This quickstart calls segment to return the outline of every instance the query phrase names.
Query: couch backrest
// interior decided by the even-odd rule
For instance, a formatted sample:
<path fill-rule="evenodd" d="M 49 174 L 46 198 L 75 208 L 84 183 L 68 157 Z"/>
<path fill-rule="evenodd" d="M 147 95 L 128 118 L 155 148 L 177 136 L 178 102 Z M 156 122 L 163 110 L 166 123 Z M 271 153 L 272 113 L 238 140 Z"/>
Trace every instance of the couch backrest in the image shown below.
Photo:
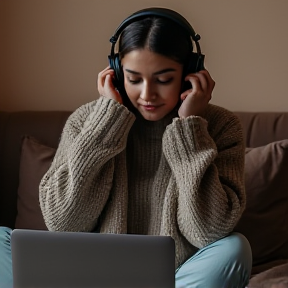
<path fill-rule="evenodd" d="M 280 140 L 288 139 L 288 112 L 234 112 L 240 118 L 245 134 L 247 147 L 256 147 L 263 146 L 269 143 Z"/>
<path fill-rule="evenodd" d="M 15 222 L 17 210 L 17 192 L 19 181 L 19 170 L 21 146 L 23 135 L 29 135 L 35 137 L 44 144 L 51 147 L 57 147 L 65 123 L 71 112 L 67 111 L 48 111 L 42 112 L 29 111 L 25 112 L 0 112 L 0 225 L 5 225 L 13 228 Z M 257 147 L 268 143 L 274 141 L 288 138 L 288 112 L 282 113 L 271 113 L 235 112 L 242 122 L 246 138 L 246 145 L 249 147 Z"/>

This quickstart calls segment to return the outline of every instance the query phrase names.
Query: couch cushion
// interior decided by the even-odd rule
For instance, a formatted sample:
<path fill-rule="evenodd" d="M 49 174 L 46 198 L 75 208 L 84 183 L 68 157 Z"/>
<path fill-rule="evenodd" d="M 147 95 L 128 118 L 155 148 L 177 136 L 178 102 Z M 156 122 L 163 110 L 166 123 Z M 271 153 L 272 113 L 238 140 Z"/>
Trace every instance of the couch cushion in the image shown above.
<path fill-rule="evenodd" d="M 253 277 L 252 278 L 249 283 L 248 288 L 278 288 L 276 287 L 283 288 L 288 288 L 288 259 L 285 264 L 279 265 L 278 265 L 259 274 Z"/>
<path fill-rule="evenodd" d="M 39 187 L 40 181 L 48 169 L 55 154 L 56 150 L 42 144 L 33 137 L 26 136 L 23 138 L 20 162 L 19 181 L 17 204 L 17 212 L 15 228 L 29 229 L 44 230 L 48 230 L 44 222 L 39 203 Z"/>
<path fill-rule="evenodd" d="M 246 148 L 245 162 L 245 180 L 247 199 L 246 209 L 243 214 L 235 230 L 244 234 L 250 242 L 253 254 L 253 264 L 257 265 L 269 262 L 278 259 L 288 259 L 288 228 L 287 223 L 288 201 L 288 140 L 284 140 L 271 143 L 262 147 L 252 148 Z"/>

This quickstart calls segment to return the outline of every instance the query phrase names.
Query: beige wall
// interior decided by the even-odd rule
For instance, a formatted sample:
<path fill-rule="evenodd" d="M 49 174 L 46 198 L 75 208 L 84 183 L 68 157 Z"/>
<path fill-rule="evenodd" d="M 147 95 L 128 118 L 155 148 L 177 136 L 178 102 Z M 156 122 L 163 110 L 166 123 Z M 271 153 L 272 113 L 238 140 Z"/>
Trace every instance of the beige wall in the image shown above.
<path fill-rule="evenodd" d="M 183 14 L 202 37 L 200 43 L 203 51 L 206 55 L 206 66 L 216 81 L 216 85 L 212 102 L 232 110 L 259 111 L 287 111 L 288 107 L 287 87 L 288 83 L 288 0 L 282 0 L 165 0 L 98 0 L 0 0 L 0 110 L 12 111 L 19 110 L 74 110 L 79 106 L 98 97 L 96 86 L 97 73 L 108 64 L 107 59 L 110 49 L 109 39 L 121 21 L 132 12 L 145 7 L 154 6 L 170 7 Z"/>

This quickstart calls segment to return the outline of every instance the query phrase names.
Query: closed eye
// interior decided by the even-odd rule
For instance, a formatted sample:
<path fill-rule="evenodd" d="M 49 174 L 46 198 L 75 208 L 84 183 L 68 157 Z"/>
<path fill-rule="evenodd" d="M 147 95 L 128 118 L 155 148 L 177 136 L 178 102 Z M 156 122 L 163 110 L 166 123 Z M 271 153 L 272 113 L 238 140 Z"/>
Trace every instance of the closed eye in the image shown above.
<path fill-rule="evenodd" d="M 173 81 L 173 77 L 170 78 L 166 80 L 156 79 L 156 82 L 160 84 L 165 84 L 163 85 L 171 83 Z M 132 84 L 136 84 L 135 85 L 140 83 L 143 80 L 141 79 L 134 79 L 136 80 L 129 78 L 127 78 L 128 82 Z"/>
<path fill-rule="evenodd" d="M 166 80 L 163 80 L 157 79 L 157 82 L 161 84 L 167 84 L 171 82 L 172 82 L 173 78 L 172 77 Z"/>
<path fill-rule="evenodd" d="M 136 80 L 133 80 L 128 78 L 129 83 L 133 84 L 137 84 L 140 83 L 141 80 L 140 79 Z"/>

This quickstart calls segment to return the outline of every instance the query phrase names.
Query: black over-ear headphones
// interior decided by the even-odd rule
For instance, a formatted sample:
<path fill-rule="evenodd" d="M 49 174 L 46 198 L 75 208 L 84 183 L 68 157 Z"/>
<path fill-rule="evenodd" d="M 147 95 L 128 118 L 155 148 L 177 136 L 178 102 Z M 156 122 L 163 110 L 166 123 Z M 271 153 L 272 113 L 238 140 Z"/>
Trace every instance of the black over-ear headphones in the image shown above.
<path fill-rule="evenodd" d="M 115 31 L 114 35 L 110 38 L 110 42 L 112 43 L 110 55 L 108 57 L 110 66 L 115 72 L 115 76 L 114 83 L 119 92 L 125 92 L 124 85 L 124 74 L 122 68 L 120 59 L 118 53 L 115 53 L 115 45 L 120 35 L 125 28 L 133 22 L 141 20 L 141 19 L 153 16 L 161 17 L 169 19 L 173 21 L 181 27 L 184 28 L 183 29 L 190 38 L 191 41 L 191 56 L 187 64 L 187 68 L 184 70 L 185 75 L 199 71 L 204 69 L 204 56 L 201 52 L 200 46 L 198 42 L 200 39 L 200 35 L 196 34 L 194 30 L 190 24 L 183 16 L 176 12 L 172 10 L 165 8 L 151 7 L 153 8 L 147 8 L 134 13 L 124 20 Z M 193 49 L 192 40 L 195 42 L 196 52 L 192 51 Z"/>

